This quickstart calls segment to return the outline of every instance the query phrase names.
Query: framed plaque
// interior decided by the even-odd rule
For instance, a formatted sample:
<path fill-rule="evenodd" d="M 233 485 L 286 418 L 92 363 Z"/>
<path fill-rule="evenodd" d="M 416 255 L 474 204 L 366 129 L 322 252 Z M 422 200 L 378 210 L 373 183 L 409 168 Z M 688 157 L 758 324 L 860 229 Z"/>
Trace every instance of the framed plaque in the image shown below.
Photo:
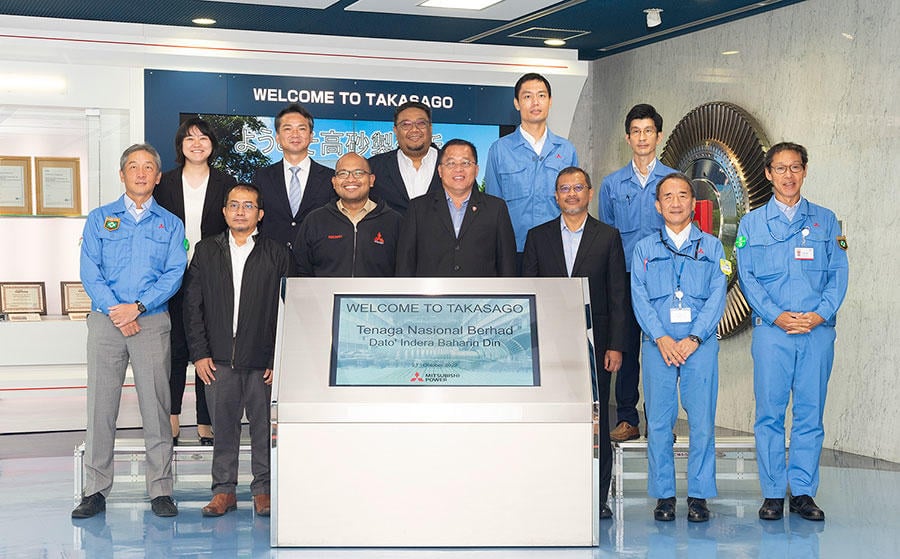
<path fill-rule="evenodd" d="M 0 156 L 0 215 L 32 215 L 31 171 L 31 157 L 24 157 Z"/>
<path fill-rule="evenodd" d="M 0 312 L 10 314 L 25 313 L 45 315 L 47 310 L 45 286 L 43 282 L 2 282 L 0 286 Z"/>
<path fill-rule="evenodd" d="M 86 293 L 81 282 L 65 282 L 60 282 L 61 290 L 61 310 L 63 315 L 68 315 L 72 318 L 80 318 L 80 315 L 90 312 L 92 305 L 91 299 Z"/>
<path fill-rule="evenodd" d="M 80 172 L 79 158 L 35 157 L 35 163 L 37 210 L 38 215 L 81 216 Z"/>

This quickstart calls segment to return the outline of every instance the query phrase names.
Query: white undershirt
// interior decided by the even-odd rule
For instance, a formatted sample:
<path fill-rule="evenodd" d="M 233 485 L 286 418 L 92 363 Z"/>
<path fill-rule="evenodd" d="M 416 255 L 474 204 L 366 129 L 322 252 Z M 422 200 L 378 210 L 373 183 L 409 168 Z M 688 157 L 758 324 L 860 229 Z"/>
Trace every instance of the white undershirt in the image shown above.
<path fill-rule="evenodd" d="M 233 335 L 236 335 L 240 305 L 240 297 L 244 268 L 247 260 L 255 245 L 254 236 L 257 234 L 255 229 L 248 238 L 243 246 L 238 246 L 232 233 L 229 231 L 229 243 L 232 267 L 234 298 L 233 327 Z"/>
<path fill-rule="evenodd" d="M 520 132 L 523 137 L 530 145 L 537 155 L 541 154 L 543 147 L 547 138 L 547 133 L 548 129 L 546 126 L 543 135 L 539 138 L 535 138 L 528 133 L 520 127 Z"/>
<path fill-rule="evenodd" d="M 665 226 L 666 233 L 675 245 L 676 249 L 680 250 L 681 248 L 689 238 L 691 230 L 691 226 L 689 225 L 677 234 L 671 229 L 667 226 Z"/>
<path fill-rule="evenodd" d="M 188 255 L 188 261 L 190 261 L 196 244 L 201 238 L 201 226 L 203 207 L 208 183 L 209 175 L 207 176 L 200 186 L 195 188 L 189 185 L 186 179 L 182 176 L 182 182 L 184 205 L 184 213 L 185 235 L 189 242 Z"/>
<path fill-rule="evenodd" d="M 415 168 L 411 159 L 399 149 L 397 151 L 397 156 L 400 173 L 410 199 L 423 195 L 427 192 L 433 178 L 438 156 L 437 150 L 433 147 L 429 147 L 428 152 L 422 160 L 419 169 Z"/>
<path fill-rule="evenodd" d="M 643 175 L 638 168 L 637 164 L 632 159 L 632 165 L 635 175 L 640 183 L 642 189 L 646 187 L 650 176 L 652 172 L 656 165 L 657 159 L 655 159 L 649 163 L 647 169 L 647 174 Z"/>

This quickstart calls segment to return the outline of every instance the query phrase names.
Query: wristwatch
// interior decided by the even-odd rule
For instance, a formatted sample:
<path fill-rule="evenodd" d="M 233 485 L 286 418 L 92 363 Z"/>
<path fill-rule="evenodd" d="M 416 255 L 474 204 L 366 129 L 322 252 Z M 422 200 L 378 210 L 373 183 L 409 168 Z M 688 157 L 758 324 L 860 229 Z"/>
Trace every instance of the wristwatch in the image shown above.
<path fill-rule="evenodd" d="M 147 311 L 146 307 L 138 300 L 135 301 L 139 314 L 143 314 Z"/>
<path fill-rule="evenodd" d="M 702 339 L 698 336 L 692 334 L 687 337 L 699 345 L 703 344 L 702 343 Z"/>

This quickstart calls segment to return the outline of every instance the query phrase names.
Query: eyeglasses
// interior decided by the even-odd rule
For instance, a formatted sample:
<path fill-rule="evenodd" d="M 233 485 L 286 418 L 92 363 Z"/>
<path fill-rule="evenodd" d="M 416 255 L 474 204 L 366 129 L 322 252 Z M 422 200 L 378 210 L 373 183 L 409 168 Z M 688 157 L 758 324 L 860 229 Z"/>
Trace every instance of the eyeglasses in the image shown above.
<path fill-rule="evenodd" d="M 226 206 L 231 212 L 235 212 L 239 210 L 237 209 L 242 209 L 246 211 L 251 211 L 259 207 L 251 202 L 246 202 L 230 201 Z"/>
<path fill-rule="evenodd" d="M 447 168 L 455 168 L 460 167 L 464 169 L 468 169 L 478 164 L 470 160 L 465 159 L 459 161 L 453 160 L 447 161 L 442 163 L 441 165 Z"/>
<path fill-rule="evenodd" d="M 576 193 L 581 193 L 587 186 L 579 183 L 579 184 L 570 185 L 566 184 L 559 185 L 557 188 L 557 191 L 563 194 L 567 194 L 571 191 L 574 191 Z"/>
<path fill-rule="evenodd" d="M 788 169 L 793 173 L 799 174 L 799 173 L 803 172 L 804 168 L 803 164 L 796 163 L 789 166 L 780 165 L 770 168 L 774 173 L 780 175 L 785 174 Z"/>
<path fill-rule="evenodd" d="M 404 131 L 409 131 L 414 127 L 418 129 L 426 129 L 430 125 L 430 121 L 424 119 L 420 119 L 415 121 L 406 120 L 398 122 L 396 125 L 398 128 Z"/>
<path fill-rule="evenodd" d="M 353 178 L 359 179 L 364 177 L 370 174 L 371 172 L 360 169 L 355 169 L 353 170 L 340 170 L 335 172 L 335 177 L 342 180 L 347 180 L 352 174 Z"/>

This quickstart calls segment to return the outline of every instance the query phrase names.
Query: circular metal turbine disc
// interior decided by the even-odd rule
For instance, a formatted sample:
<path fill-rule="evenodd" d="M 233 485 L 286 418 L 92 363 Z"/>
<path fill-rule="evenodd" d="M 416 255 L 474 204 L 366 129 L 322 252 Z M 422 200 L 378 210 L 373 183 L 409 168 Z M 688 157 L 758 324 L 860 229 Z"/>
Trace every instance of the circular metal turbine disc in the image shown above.
<path fill-rule="evenodd" d="M 767 202 L 771 195 L 771 185 L 765 177 L 764 160 L 769 144 L 757 123 L 747 112 L 735 105 L 723 102 L 712 102 L 697 107 L 682 118 L 671 133 L 660 158 L 663 163 L 682 172 L 691 177 L 698 201 L 707 200 L 712 203 L 712 231 L 707 231 L 719 238 L 734 271 L 729 278 L 725 312 L 717 328 L 717 337 L 725 338 L 742 330 L 748 325 L 751 311 L 737 282 L 737 264 L 734 248 L 738 224 L 743 215 Z"/>

